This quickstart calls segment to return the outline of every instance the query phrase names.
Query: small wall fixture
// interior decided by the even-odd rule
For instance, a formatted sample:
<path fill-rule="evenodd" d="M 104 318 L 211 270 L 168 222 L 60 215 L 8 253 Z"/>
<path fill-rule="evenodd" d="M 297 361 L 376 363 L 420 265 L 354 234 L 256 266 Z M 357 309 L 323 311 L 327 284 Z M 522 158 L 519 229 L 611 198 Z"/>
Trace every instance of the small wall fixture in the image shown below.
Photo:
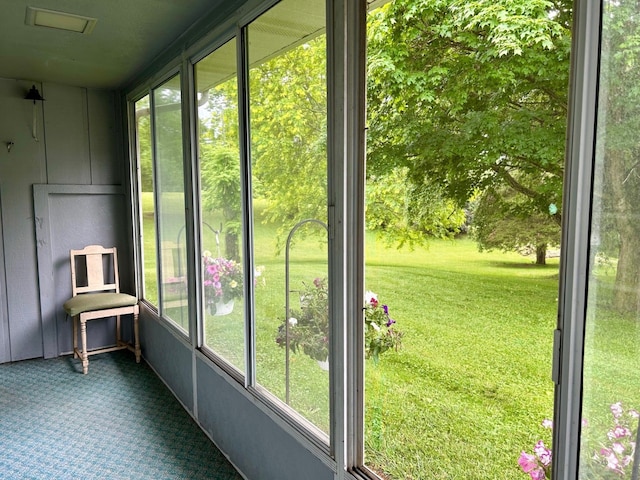
<path fill-rule="evenodd" d="M 6 144 L 7 151 L 9 154 L 11 150 L 14 145 L 14 142 L 10 141 L 7 141 Z"/>
<path fill-rule="evenodd" d="M 38 141 L 37 134 L 37 112 L 36 101 L 43 101 L 45 100 L 41 95 L 34 84 L 24 98 L 28 100 L 33 100 L 33 114 L 32 131 L 32 135 L 35 141 Z"/>

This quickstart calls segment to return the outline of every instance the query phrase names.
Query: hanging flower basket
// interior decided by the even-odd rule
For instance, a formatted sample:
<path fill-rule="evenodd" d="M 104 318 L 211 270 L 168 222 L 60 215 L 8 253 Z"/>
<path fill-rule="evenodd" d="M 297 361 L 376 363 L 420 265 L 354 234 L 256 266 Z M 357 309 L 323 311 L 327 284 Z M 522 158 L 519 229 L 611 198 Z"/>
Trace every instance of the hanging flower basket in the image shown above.
<path fill-rule="evenodd" d="M 316 278 L 311 284 L 303 283 L 304 288 L 300 293 L 300 309 L 290 309 L 288 323 L 282 322 L 276 335 L 276 343 L 283 348 L 287 347 L 294 353 L 301 351 L 324 366 L 326 361 L 328 369 L 329 338 L 328 293 L 326 279 Z M 402 333 L 395 328 L 396 321 L 389 316 L 389 307 L 378 302 L 376 294 L 368 291 L 365 298 L 364 316 L 365 328 L 365 356 L 377 363 L 382 354 L 391 349 L 398 349 L 401 344 Z"/>

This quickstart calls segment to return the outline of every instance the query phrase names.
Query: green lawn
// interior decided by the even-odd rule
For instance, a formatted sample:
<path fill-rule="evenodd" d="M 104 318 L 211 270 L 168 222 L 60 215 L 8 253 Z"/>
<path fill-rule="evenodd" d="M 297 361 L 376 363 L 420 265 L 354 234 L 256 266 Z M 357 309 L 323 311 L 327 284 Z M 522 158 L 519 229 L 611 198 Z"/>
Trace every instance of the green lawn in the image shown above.
<path fill-rule="evenodd" d="M 492 479 L 523 478 L 516 461 L 521 449 L 530 450 L 543 429 L 538 427 L 543 418 L 551 418 L 553 407 L 553 384 L 550 378 L 552 340 L 557 308 L 558 270 L 557 259 L 546 266 L 535 266 L 530 258 L 498 252 L 479 253 L 474 242 L 466 240 L 432 241 L 428 249 L 401 252 L 384 249 L 371 240 L 368 245 L 366 268 L 367 288 L 377 293 L 405 334 L 402 350 L 387 355 L 378 366 L 369 364 L 366 374 L 366 460 L 368 465 L 397 479 L 448 478 L 471 479 Z"/>
<path fill-rule="evenodd" d="M 404 333 L 402 349 L 386 353 L 378 364 L 366 363 L 366 406 L 365 437 L 366 464 L 390 479 L 525 479 L 516 462 L 521 450 L 530 451 L 539 438 L 549 445 L 551 433 L 540 426 L 541 420 L 552 417 L 554 387 L 550 377 L 552 340 L 557 315 L 558 259 L 552 259 L 547 266 L 534 266 L 532 259 L 513 253 L 492 252 L 480 253 L 471 239 L 432 241 L 428 248 L 399 251 L 385 248 L 369 234 L 366 252 L 366 288 L 378 294 L 380 301 L 389 305 L 390 313 Z M 285 396 L 285 352 L 274 343 L 277 329 L 284 316 L 284 252 L 276 253 L 276 227 L 255 224 L 256 264 L 265 267 L 256 289 L 256 350 L 258 383 L 283 400 Z M 599 341 L 587 345 L 596 379 L 592 407 L 606 415 L 609 404 L 620 400 L 632 406 L 640 379 L 630 365 L 637 365 L 638 355 L 632 347 L 639 335 L 636 323 L 610 315 L 606 329 L 599 325 Z M 302 353 L 290 355 L 290 405 L 323 430 L 328 432 L 328 374 Z M 238 301 L 233 314 L 223 317 L 205 316 L 205 331 L 208 344 L 237 367 L 244 371 L 242 304 Z M 326 273 L 326 246 L 313 237 L 299 240 L 292 250 L 292 287 Z M 602 273 L 602 285 L 610 283 L 613 273 Z M 218 219 L 206 218 L 213 225 Z"/>

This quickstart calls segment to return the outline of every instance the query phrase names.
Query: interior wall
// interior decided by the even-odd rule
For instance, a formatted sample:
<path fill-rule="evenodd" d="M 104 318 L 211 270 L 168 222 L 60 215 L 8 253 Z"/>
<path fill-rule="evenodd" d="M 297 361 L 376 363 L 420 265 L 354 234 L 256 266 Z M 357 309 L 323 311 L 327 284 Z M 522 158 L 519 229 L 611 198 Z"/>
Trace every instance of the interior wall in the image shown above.
<path fill-rule="evenodd" d="M 128 211 L 124 201 L 90 202 L 80 201 L 73 204 L 57 204 L 43 215 L 34 212 L 34 185 L 70 185 L 82 196 L 99 185 L 122 187 L 125 176 L 122 150 L 119 143 L 121 129 L 117 109 L 116 96 L 113 92 L 13 79 L 0 79 L 0 193 L 0 363 L 31 358 L 55 356 L 66 348 L 58 345 L 58 338 L 52 339 L 50 326 L 57 322 L 50 311 L 43 312 L 41 302 L 42 298 L 41 281 L 54 291 L 52 299 L 60 299 L 70 290 L 70 272 L 65 283 L 60 272 L 68 267 L 68 239 L 75 238 L 82 242 L 93 243 L 93 233 L 101 218 L 119 219 L 116 228 L 110 227 L 96 236 L 101 242 L 121 245 L 121 258 L 130 257 L 130 245 L 122 231 L 130 223 Z M 69 228 L 53 228 L 51 238 L 37 237 L 36 231 L 44 222 L 53 225 L 65 225 Z M 34 103 L 24 98 L 32 84 L 36 86 L 45 100 Z M 133 274 L 126 266 L 128 262 L 121 262 L 121 277 L 130 278 Z M 47 251 L 52 265 L 43 265 L 39 262 L 43 250 Z M 61 265 L 55 277 L 51 266 Z M 36 122 L 36 136 L 33 131 L 34 111 Z M 46 345 L 55 345 L 54 349 L 47 349 Z"/>

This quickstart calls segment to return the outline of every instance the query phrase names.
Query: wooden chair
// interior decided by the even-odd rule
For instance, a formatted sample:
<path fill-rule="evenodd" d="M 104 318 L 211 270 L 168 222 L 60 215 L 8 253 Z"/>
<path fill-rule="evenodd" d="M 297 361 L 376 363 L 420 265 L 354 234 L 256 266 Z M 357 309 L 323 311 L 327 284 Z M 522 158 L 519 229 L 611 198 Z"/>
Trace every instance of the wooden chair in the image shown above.
<path fill-rule="evenodd" d="M 141 352 L 139 340 L 138 318 L 139 314 L 138 299 L 131 295 L 120 293 L 119 283 L 117 253 L 116 248 L 105 248 L 99 245 L 90 245 L 81 250 L 70 250 L 72 286 L 72 298 L 64 303 L 64 309 L 73 320 L 73 344 L 74 358 L 81 357 L 84 375 L 88 373 L 88 356 L 127 348 L 135 353 L 136 362 L 140 362 Z M 87 321 L 116 316 L 116 346 L 88 350 L 86 326 Z M 134 345 L 124 342 L 121 337 L 121 326 L 120 315 L 133 314 L 134 330 Z M 77 328 L 78 320 L 80 324 L 81 340 L 81 351 L 77 347 Z"/>

